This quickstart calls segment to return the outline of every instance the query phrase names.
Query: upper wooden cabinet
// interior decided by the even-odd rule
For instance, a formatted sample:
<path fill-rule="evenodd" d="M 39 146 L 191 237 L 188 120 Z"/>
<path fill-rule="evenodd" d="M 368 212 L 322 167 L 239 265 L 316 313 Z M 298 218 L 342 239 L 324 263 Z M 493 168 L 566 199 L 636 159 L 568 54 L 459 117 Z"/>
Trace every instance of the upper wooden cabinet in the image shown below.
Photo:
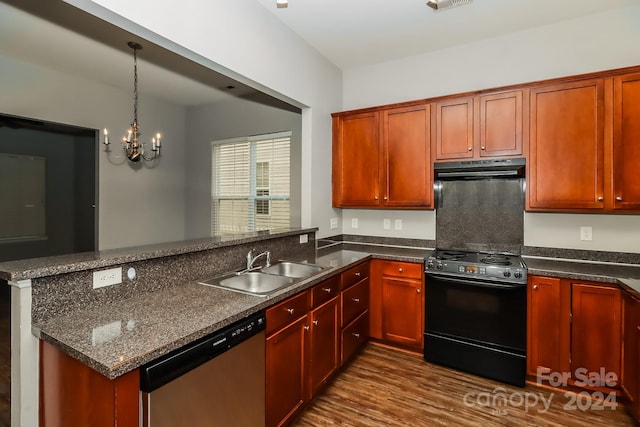
<path fill-rule="evenodd" d="M 625 209 L 640 210 L 640 181 L 638 173 L 640 169 L 640 73 L 637 73 L 614 78 L 613 139 L 612 155 L 613 167 L 613 174 L 612 193 L 610 198 L 613 209 L 620 210 Z"/>
<path fill-rule="evenodd" d="M 471 159 L 475 158 L 509 156 L 518 156 L 523 154 L 523 90 L 517 90 L 472 97 L 464 97 L 445 100 L 435 104 L 435 159 L 440 160 Z"/>
<path fill-rule="evenodd" d="M 378 110 L 373 112 L 333 115 L 333 207 L 366 207 L 418 209 L 433 207 L 433 195 L 431 179 L 430 138 L 430 106 L 425 104 Z"/>
<path fill-rule="evenodd" d="M 531 93 L 530 150 L 529 155 L 528 192 L 528 209 L 600 209 L 604 207 L 604 83 L 602 79 L 596 79 L 532 88 Z"/>

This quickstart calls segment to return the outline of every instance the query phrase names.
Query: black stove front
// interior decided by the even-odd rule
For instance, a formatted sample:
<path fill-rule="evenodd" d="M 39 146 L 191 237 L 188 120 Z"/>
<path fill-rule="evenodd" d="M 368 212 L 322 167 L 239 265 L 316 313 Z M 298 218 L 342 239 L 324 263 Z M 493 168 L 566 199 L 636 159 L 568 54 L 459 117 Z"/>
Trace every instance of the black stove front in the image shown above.
<path fill-rule="evenodd" d="M 438 250 L 425 259 L 425 327 L 424 356 L 427 361 L 518 386 L 524 386 L 526 373 L 526 266 L 518 255 Z"/>

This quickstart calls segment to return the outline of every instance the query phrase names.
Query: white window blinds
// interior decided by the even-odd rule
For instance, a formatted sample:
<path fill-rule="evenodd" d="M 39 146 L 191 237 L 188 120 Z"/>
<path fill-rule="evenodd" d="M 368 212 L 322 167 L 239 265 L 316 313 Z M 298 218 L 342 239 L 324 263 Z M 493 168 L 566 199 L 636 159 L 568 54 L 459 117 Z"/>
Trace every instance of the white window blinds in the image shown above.
<path fill-rule="evenodd" d="M 212 156 L 212 218 L 211 229 L 212 235 L 228 234 L 285 228 L 289 228 L 290 222 L 290 132 L 266 135 L 213 143 Z"/>

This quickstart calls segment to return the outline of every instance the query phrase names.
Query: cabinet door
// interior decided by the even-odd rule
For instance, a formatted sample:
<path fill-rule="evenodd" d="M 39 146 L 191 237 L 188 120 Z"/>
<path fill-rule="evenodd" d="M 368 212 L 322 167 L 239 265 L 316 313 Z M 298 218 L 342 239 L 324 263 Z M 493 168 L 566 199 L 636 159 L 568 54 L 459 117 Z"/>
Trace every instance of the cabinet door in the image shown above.
<path fill-rule="evenodd" d="M 638 174 L 640 167 L 640 74 L 634 74 L 614 78 L 614 114 L 613 157 L 613 203 L 614 209 L 621 209 L 640 210 L 640 181 Z"/>
<path fill-rule="evenodd" d="M 522 154 L 523 140 L 523 92 L 519 90 L 509 92 L 487 95 L 479 97 L 480 111 L 480 157 L 512 156 Z"/>
<path fill-rule="evenodd" d="M 383 204 L 389 207 L 431 207 L 433 190 L 431 182 L 430 135 L 430 105 L 419 105 L 417 106 L 392 109 L 383 111 L 382 115 L 383 131 L 384 169 L 386 173 L 382 174 Z"/>
<path fill-rule="evenodd" d="M 383 276 L 381 281 L 382 287 L 382 339 L 417 349 L 422 349 L 423 343 L 423 312 L 422 281 L 420 280 L 387 276 Z"/>
<path fill-rule="evenodd" d="M 589 372 L 600 372 L 603 368 L 605 373 L 614 373 L 617 377 L 616 386 L 619 386 L 621 359 L 621 289 L 581 283 L 572 283 L 572 326 L 571 367 L 572 373 L 581 368 Z M 600 382 L 606 379 L 598 377 Z"/>
<path fill-rule="evenodd" d="M 333 122 L 333 207 L 354 207 L 379 206 L 379 179 L 380 175 L 379 140 L 379 112 L 370 112 L 334 117 Z"/>
<path fill-rule="evenodd" d="M 437 160 L 473 158 L 474 154 L 473 150 L 474 132 L 473 123 L 474 119 L 473 102 L 473 98 L 460 98 L 436 103 L 436 138 L 435 143 Z"/>
<path fill-rule="evenodd" d="M 636 420 L 640 419 L 640 355 L 639 351 L 640 335 L 640 300 L 634 298 L 626 292 L 623 298 L 623 332 L 622 361 L 623 359 L 621 385 L 623 390 L 629 402 L 628 407 Z"/>
<path fill-rule="evenodd" d="M 603 209 L 604 202 L 604 85 L 601 79 L 545 86 L 531 89 L 530 112 L 530 144 L 528 182 L 528 209 L 555 210 Z"/>
<path fill-rule="evenodd" d="M 561 280 L 557 278 L 529 276 L 528 285 L 528 315 L 527 338 L 528 342 L 527 349 L 527 372 L 529 376 L 543 378 L 549 373 L 568 372 L 570 367 L 570 286 L 561 286 Z"/>
<path fill-rule="evenodd" d="M 306 390 L 305 385 L 305 342 L 307 338 L 308 318 L 304 316 L 268 337 L 266 341 L 266 426 L 269 427 L 282 425 L 294 417 L 302 407 L 305 401 Z"/>
<path fill-rule="evenodd" d="M 313 397 L 319 389 L 331 376 L 336 371 L 340 365 L 340 351 L 339 347 L 340 333 L 340 329 L 339 316 L 340 314 L 338 298 L 335 298 L 313 310 L 310 314 L 311 325 L 309 346 L 309 363 L 308 376 L 310 384 L 309 391 L 309 400 Z"/>

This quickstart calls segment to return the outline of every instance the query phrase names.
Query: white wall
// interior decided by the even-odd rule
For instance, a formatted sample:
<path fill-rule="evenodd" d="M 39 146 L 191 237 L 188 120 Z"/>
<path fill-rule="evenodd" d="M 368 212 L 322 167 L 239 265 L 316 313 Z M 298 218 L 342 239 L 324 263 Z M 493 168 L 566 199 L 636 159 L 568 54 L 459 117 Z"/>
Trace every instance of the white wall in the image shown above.
<path fill-rule="evenodd" d="M 261 89 L 268 93 L 281 96 L 304 108 L 302 120 L 302 226 L 319 226 L 319 237 L 336 233 L 329 229 L 329 217 L 336 215 L 331 206 L 331 124 L 330 113 L 341 109 L 342 74 L 340 70 L 321 56 L 300 38 L 283 25 L 268 11 L 256 1 L 232 1 L 186 0 L 166 3 L 159 7 L 156 1 L 101 0 L 94 2 L 87 0 L 66 0 L 76 6 L 122 27 L 126 27 L 135 32 L 144 28 L 213 62 L 210 67 L 224 72 L 240 81 Z M 163 40 L 153 39 L 160 45 L 166 44 Z"/>
<path fill-rule="evenodd" d="M 146 165 L 133 166 L 122 159 L 107 156 L 102 145 L 98 146 L 99 176 L 98 200 L 99 212 L 98 246 L 100 250 L 137 245 L 182 240 L 185 236 L 184 156 L 185 114 L 184 108 L 141 95 L 139 105 L 139 119 L 145 139 L 157 129 L 164 134 L 163 156 L 156 167 L 150 168 Z M 0 112 L 4 113 L 98 129 L 109 128 L 112 135 L 111 149 L 114 155 L 121 155 L 119 140 L 121 135 L 128 127 L 132 119 L 133 110 L 131 93 L 112 87 L 29 64 L 4 56 L 0 56 L 0 75 L 3 89 L 0 93 Z"/>
<path fill-rule="evenodd" d="M 640 6 L 632 6 L 491 39 L 479 41 L 471 44 L 356 69 L 345 70 L 343 77 L 343 110 L 379 105 L 552 78 L 640 64 Z M 590 215 L 525 213 L 525 245 L 630 252 L 640 252 L 640 215 Z M 369 227 L 350 230 L 346 221 L 354 214 L 344 209 L 343 216 L 343 229 L 344 233 L 382 235 L 381 226 Z M 382 224 L 383 219 L 395 214 L 388 211 L 366 211 L 366 224 Z M 593 242 L 579 241 L 579 226 L 593 224 Z M 422 222 L 413 229 L 404 231 L 417 235 L 435 235 L 435 221 L 425 225 L 433 228 L 425 233 Z"/>

